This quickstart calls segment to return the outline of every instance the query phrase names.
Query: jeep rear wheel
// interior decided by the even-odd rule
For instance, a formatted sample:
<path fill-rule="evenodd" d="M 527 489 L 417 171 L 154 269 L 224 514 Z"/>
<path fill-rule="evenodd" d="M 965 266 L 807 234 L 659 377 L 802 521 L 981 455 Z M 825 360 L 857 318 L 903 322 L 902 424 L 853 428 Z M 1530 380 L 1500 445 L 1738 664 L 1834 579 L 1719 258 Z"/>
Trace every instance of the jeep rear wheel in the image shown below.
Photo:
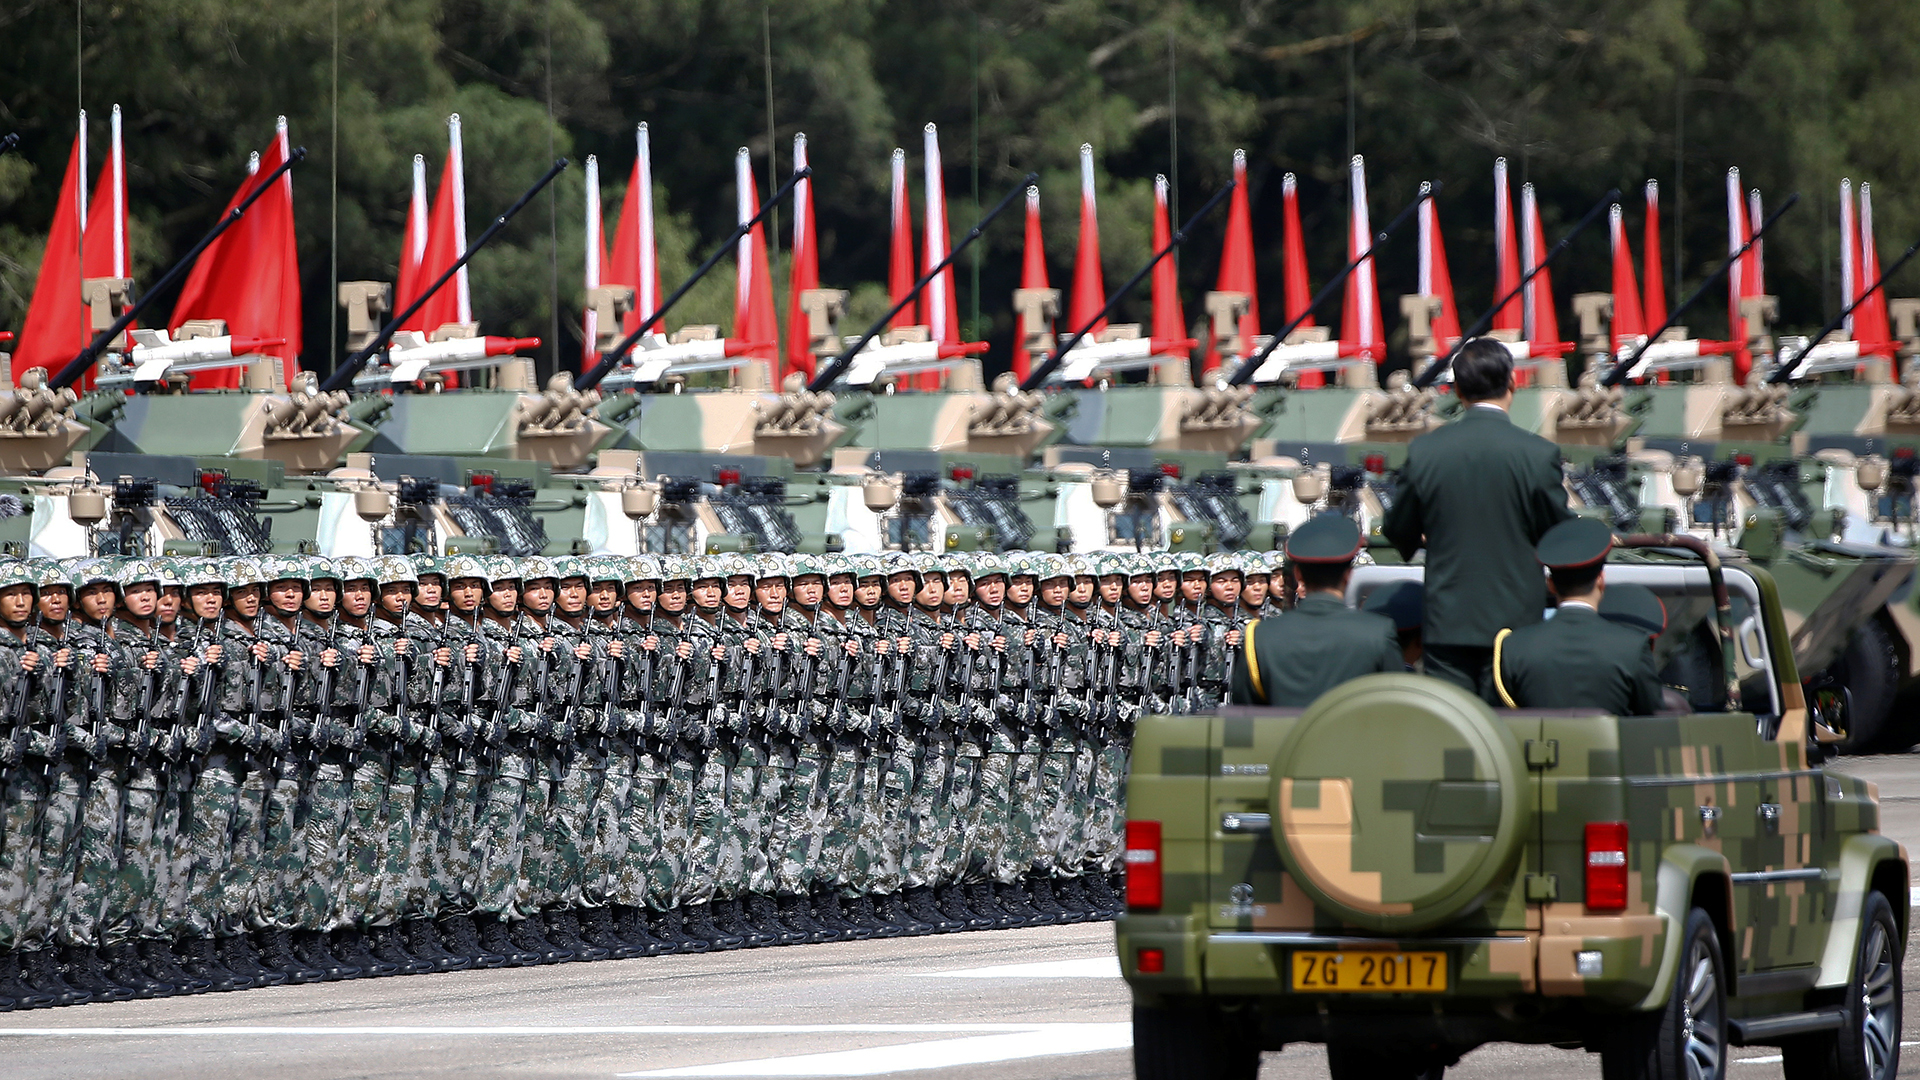
<path fill-rule="evenodd" d="M 1782 1045 L 1784 1074 L 1790 1080 L 1891 1080 L 1898 1071 L 1903 991 L 1898 929 L 1889 903 L 1882 893 L 1870 893 L 1863 911 L 1861 938 L 1851 979 L 1842 1002 L 1843 1020 L 1838 1030 L 1793 1038 Z"/>
<path fill-rule="evenodd" d="M 1601 1049 L 1604 1080 L 1723 1080 L 1726 1071 L 1727 1027 L 1725 966 L 1716 929 L 1706 912 L 1695 907 L 1688 913 L 1681 948 L 1681 961 L 1666 1003 L 1652 1016 L 1634 1017 Z"/>
<path fill-rule="evenodd" d="M 1249 1020 L 1200 1005 L 1133 1006 L 1133 1049 L 1136 1080 L 1256 1080 L 1260 1069 L 1261 1051 L 1256 1031 Z"/>

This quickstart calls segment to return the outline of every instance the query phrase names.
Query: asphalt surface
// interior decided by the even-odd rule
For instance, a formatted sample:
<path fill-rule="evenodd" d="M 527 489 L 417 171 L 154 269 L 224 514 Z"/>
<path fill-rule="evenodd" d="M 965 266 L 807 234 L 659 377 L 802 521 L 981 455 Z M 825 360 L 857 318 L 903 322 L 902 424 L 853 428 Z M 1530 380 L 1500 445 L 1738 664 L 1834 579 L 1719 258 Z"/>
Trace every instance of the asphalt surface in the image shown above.
<path fill-rule="evenodd" d="M 86 1077 L 191 1078 L 260 1077 L 758 1077 L 907 1075 L 928 1080 L 1114 1080 L 1131 1076 L 1127 990 L 1116 974 L 1109 924 L 513 970 L 383 979 L 0 1015 L 0 1079 L 21 1080 Z M 1529 1077 L 1598 1078 L 1598 1058 L 1574 1050 L 1492 1045 L 1475 1051 L 1447 1073 L 1462 1080 Z M 1885 831 L 1914 849 L 1920 839 L 1920 754 L 1844 760 L 1838 767 L 1879 783 Z M 1304 1044 L 1266 1055 L 1262 1079 L 1326 1077 L 1324 1050 Z M 1907 1039 L 1900 1076 L 1920 1077 L 1919 950 L 1908 951 Z M 1730 1080 L 1777 1080 L 1782 1070 L 1770 1049 L 1736 1050 Z"/>

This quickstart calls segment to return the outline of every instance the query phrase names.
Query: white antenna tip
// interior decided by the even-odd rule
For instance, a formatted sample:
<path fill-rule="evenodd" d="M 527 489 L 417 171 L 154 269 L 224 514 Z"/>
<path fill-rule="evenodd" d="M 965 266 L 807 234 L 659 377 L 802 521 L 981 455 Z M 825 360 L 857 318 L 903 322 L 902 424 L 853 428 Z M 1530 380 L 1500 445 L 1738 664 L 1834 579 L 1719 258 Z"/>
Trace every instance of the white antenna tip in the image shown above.
<path fill-rule="evenodd" d="M 1364 167 L 1364 156 L 1358 154 L 1351 156 L 1350 163 L 1350 167 L 1356 169 Z"/>
<path fill-rule="evenodd" d="M 898 161 L 903 160 L 905 156 L 905 152 L 903 148 L 896 147 L 892 152 L 891 156 L 893 160 Z"/>
<path fill-rule="evenodd" d="M 1032 200 L 1037 200 L 1039 196 L 1039 188 L 1035 185 L 1029 185 L 1026 190 L 1027 197 Z"/>
<path fill-rule="evenodd" d="M 458 125 L 460 122 L 460 116 L 457 112 L 449 114 L 448 123 L 451 125 Z"/>
<path fill-rule="evenodd" d="M 1080 147 L 1080 154 L 1083 156 L 1091 156 L 1093 152 L 1093 149 L 1090 143 L 1083 142 Z"/>
<path fill-rule="evenodd" d="M 1247 156 L 1244 149 L 1236 148 L 1233 155 L 1233 160 L 1236 167 L 1244 167 L 1247 161 Z"/>
<path fill-rule="evenodd" d="M 923 132 L 928 135 L 933 135 L 937 133 L 937 127 L 935 123 L 931 122 L 927 122 L 923 128 Z"/>

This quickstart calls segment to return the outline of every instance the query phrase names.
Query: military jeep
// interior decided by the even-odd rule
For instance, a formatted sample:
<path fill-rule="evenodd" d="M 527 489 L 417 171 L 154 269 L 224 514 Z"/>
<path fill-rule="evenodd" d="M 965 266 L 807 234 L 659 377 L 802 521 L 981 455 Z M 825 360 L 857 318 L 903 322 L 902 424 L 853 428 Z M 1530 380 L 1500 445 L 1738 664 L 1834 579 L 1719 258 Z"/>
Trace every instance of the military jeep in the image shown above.
<path fill-rule="evenodd" d="M 1606 1077 L 1723 1077 L 1731 1046 L 1781 1046 L 1788 1077 L 1889 1078 L 1897 1071 L 1909 872 L 1904 848 L 1880 834 L 1875 785 L 1822 769 L 1843 724 L 1844 694 L 1819 696 L 1811 717 L 1773 578 L 1757 565 L 1720 563 L 1698 540 L 1629 537 L 1607 568 L 1608 584 L 1641 583 L 1661 596 L 1670 618 L 1655 647 L 1672 714 L 1621 718 L 1596 710 L 1496 709 L 1440 680 L 1407 673 L 1366 676 L 1330 690 L 1306 709 L 1223 707 L 1217 714 L 1143 718 L 1134 741 L 1126 833 L 1127 913 L 1116 923 L 1120 964 L 1133 993 L 1136 1073 L 1143 1079 L 1256 1076 L 1262 1051 L 1295 1042 L 1324 1042 L 1335 1079 L 1436 1076 L 1470 1049 L 1492 1041 L 1540 1043 L 1600 1053 Z M 1418 565 L 1357 567 L 1353 598 L 1422 573 Z"/>

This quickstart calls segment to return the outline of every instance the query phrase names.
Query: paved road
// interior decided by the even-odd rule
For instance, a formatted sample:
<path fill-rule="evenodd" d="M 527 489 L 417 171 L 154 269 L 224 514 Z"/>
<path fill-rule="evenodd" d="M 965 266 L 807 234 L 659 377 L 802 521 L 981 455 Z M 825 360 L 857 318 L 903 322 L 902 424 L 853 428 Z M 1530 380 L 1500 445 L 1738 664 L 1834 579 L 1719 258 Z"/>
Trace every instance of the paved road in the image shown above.
<path fill-rule="evenodd" d="M 1127 995 L 1112 958 L 1110 927 L 1096 925 L 509 971 L 478 972 L 266 990 L 0 1016 L 0 1076 L 30 1080 L 77 1077 L 200 1078 L 249 1077 L 757 1077 L 910 1075 L 935 1080 L 1116 1080 L 1131 1076 Z M 1575 1051 L 1501 1046 L 1476 1050 L 1447 1075 L 1465 1080 L 1529 1077 L 1598 1078 L 1598 1059 Z M 1842 767 L 1880 784 L 1885 830 L 1911 847 L 1920 847 L 1920 755 L 1847 760 Z M 1321 1048 L 1300 1045 L 1266 1057 L 1264 1079 L 1325 1077 Z M 1781 1068 L 1764 1047 L 1740 1051 L 1731 1080 L 1777 1080 Z M 1900 1075 L 1920 1076 L 1920 1002 L 1908 993 L 1909 1050 Z M 1907 962 L 1907 986 L 1920 986 L 1920 949 Z"/>

